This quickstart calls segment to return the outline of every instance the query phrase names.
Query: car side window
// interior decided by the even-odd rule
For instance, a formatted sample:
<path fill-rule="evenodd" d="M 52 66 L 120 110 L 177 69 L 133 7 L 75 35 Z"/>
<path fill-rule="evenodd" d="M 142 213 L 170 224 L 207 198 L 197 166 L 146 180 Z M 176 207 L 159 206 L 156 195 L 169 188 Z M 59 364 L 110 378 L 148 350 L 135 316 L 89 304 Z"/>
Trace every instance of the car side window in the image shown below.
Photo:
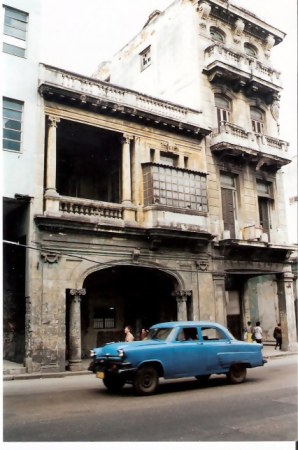
<path fill-rule="evenodd" d="M 226 340 L 228 338 L 227 337 L 223 331 L 217 328 L 213 327 L 202 327 L 201 330 L 202 335 L 203 339 L 206 343 L 211 342 L 222 340 Z"/>
<path fill-rule="evenodd" d="M 179 332 L 176 339 L 178 341 L 198 341 L 198 337 L 197 328 L 192 328 L 188 327 L 190 328 L 182 328 Z"/>

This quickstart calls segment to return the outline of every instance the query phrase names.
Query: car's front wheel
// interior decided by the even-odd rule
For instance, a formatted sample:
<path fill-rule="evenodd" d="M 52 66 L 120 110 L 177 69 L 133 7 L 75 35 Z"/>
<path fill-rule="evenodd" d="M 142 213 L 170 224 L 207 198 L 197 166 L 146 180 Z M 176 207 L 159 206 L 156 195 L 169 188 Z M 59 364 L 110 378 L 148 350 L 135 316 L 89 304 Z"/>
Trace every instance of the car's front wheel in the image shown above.
<path fill-rule="evenodd" d="M 133 385 L 136 392 L 141 395 L 150 395 L 154 393 L 158 387 L 159 377 L 157 370 L 151 366 L 145 366 L 140 368 L 137 372 L 133 381 Z"/>
<path fill-rule="evenodd" d="M 121 390 L 125 383 L 125 379 L 124 378 L 119 376 L 120 375 L 106 375 L 106 376 L 103 380 L 103 382 L 106 388 L 111 392 L 118 392 Z"/>
<path fill-rule="evenodd" d="M 227 377 L 228 381 L 234 384 L 238 384 L 244 382 L 246 378 L 247 370 L 245 366 L 241 364 L 236 364 L 232 366 L 231 367 L 228 373 L 227 372 Z"/>

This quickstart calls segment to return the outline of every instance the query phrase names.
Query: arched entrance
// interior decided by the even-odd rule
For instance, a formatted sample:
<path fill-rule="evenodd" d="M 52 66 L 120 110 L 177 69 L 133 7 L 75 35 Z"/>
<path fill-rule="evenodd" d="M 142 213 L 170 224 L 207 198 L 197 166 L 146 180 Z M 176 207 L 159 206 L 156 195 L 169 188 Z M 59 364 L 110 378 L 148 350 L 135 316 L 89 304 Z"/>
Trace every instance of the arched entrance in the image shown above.
<path fill-rule="evenodd" d="M 86 293 L 81 303 L 82 345 L 82 357 L 88 357 L 90 348 L 100 346 L 106 342 L 123 340 L 124 336 L 123 329 L 126 325 L 130 325 L 137 340 L 138 339 L 141 328 L 147 328 L 158 322 L 177 320 L 177 303 L 173 292 L 179 288 L 176 278 L 170 274 L 154 268 L 120 265 L 100 270 L 89 275 L 84 282 Z"/>

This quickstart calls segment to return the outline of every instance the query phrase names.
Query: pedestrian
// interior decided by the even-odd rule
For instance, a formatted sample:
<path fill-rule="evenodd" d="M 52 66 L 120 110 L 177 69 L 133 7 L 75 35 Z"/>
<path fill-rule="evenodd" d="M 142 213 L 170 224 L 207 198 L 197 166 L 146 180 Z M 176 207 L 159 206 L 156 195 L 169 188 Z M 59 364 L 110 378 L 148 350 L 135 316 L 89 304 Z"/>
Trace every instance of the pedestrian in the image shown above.
<path fill-rule="evenodd" d="M 149 331 L 147 329 L 143 328 L 142 327 L 140 334 L 140 340 L 142 340 L 147 339 L 147 338 Z"/>
<path fill-rule="evenodd" d="M 134 335 L 132 333 L 132 328 L 130 326 L 126 326 L 124 329 L 125 337 L 125 342 L 130 342 L 134 341 Z"/>
<path fill-rule="evenodd" d="M 275 350 L 279 347 L 280 351 L 281 350 L 282 342 L 282 336 L 281 323 L 278 323 L 274 330 L 273 335 L 274 339 L 275 337 L 276 342 L 275 346 Z"/>
<path fill-rule="evenodd" d="M 262 343 L 263 336 L 263 332 L 259 321 L 257 321 L 253 331 L 254 332 L 255 340 L 258 343 Z"/>
<path fill-rule="evenodd" d="M 244 331 L 244 340 L 250 343 L 253 342 L 252 337 L 253 332 L 253 328 L 251 324 L 251 321 L 249 321 L 248 320 L 247 325 Z"/>

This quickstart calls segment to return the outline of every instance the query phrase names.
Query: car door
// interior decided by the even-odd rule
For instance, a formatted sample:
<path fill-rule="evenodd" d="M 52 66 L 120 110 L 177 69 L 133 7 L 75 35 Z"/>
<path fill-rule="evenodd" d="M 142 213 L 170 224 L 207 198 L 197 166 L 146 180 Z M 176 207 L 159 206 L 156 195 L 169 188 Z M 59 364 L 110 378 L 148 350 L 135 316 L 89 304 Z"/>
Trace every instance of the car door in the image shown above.
<path fill-rule="evenodd" d="M 215 325 L 212 324 L 204 326 L 200 326 L 199 333 L 203 343 L 201 350 L 201 357 L 204 361 L 204 366 L 207 373 L 221 373 L 222 367 L 220 359 L 220 355 L 227 352 L 231 352 L 232 347 L 231 344 L 231 338 L 220 328 Z"/>
<path fill-rule="evenodd" d="M 202 351 L 203 343 L 201 339 L 200 341 L 197 327 L 181 327 L 178 331 L 175 338 L 171 344 L 172 347 L 173 363 L 171 368 L 172 372 L 171 377 L 176 378 L 180 377 L 195 376 L 204 373 L 205 368 L 204 364 L 204 360 L 202 360 Z"/>

